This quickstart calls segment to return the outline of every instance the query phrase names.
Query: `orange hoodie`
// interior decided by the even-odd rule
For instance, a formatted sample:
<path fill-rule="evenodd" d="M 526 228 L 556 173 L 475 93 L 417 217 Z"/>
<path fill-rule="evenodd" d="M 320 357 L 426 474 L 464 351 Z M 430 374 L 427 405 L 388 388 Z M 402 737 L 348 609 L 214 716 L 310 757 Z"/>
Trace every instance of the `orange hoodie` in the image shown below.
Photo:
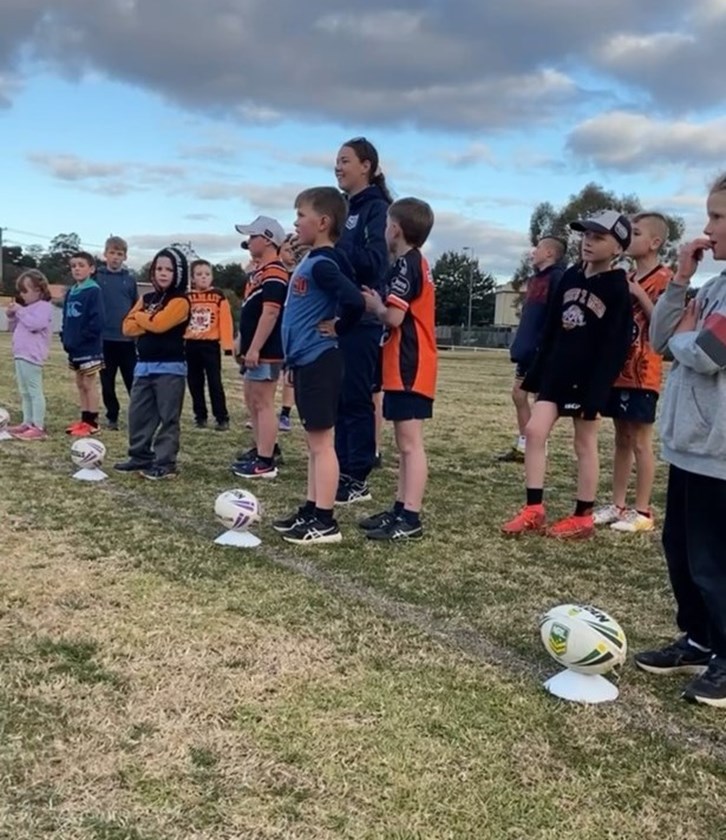
<path fill-rule="evenodd" d="M 217 289 L 211 288 L 205 291 L 192 291 L 187 294 L 191 307 L 191 318 L 185 336 L 185 340 L 219 341 L 224 351 L 232 351 L 234 331 L 233 322 L 230 306 L 224 294 Z"/>

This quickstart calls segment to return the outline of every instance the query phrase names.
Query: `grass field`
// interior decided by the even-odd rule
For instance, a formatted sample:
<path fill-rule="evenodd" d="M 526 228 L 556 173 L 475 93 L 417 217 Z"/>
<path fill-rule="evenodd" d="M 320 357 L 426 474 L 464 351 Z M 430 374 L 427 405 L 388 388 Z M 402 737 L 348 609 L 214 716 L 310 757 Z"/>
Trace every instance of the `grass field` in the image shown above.
<path fill-rule="evenodd" d="M 229 434 L 193 430 L 186 406 L 179 481 L 154 483 L 115 474 L 101 486 L 74 483 L 63 426 L 75 415 L 71 378 L 58 351 L 45 371 L 52 439 L 44 443 L 0 443 L 0 838 L 20 839 L 144 840 L 262 838 L 431 838 L 637 840 L 726 837 L 726 740 L 723 715 L 679 701 L 680 679 L 651 679 L 627 666 L 620 677 L 621 700 L 608 707 L 585 708 L 561 704 L 543 693 L 539 682 L 555 669 L 538 642 L 536 617 L 555 602 L 591 601 L 612 612 L 626 628 L 631 649 L 672 637 L 672 607 L 657 535 L 632 537 L 606 532 L 593 541 L 569 546 L 538 538 L 504 542 L 497 527 L 522 501 L 521 466 L 493 464 L 492 455 L 510 445 L 513 419 L 508 393 L 511 371 L 505 354 L 443 355 L 436 417 L 427 430 L 431 473 L 425 520 L 429 537 L 419 545 L 369 545 L 355 532 L 355 519 L 389 501 L 395 480 L 392 456 L 373 478 L 374 502 L 339 514 L 346 541 L 339 547 L 294 550 L 262 523 L 263 546 L 253 554 L 215 547 L 214 496 L 240 483 L 226 469 L 233 453 L 247 443 L 234 369 L 227 369 L 235 427 Z M 287 463 L 278 481 L 254 485 L 268 521 L 297 502 L 304 487 L 303 441 L 299 428 L 282 441 Z M 550 512 L 568 512 L 573 491 L 573 463 L 566 424 L 551 445 Z M 7 335 L 0 336 L 0 404 L 18 412 Z M 124 432 L 102 434 L 110 465 L 125 454 Z M 602 434 L 603 495 L 607 487 L 611 433 Z M 664 469 L 660 469 L 655 508 L 662 512 Z"/>

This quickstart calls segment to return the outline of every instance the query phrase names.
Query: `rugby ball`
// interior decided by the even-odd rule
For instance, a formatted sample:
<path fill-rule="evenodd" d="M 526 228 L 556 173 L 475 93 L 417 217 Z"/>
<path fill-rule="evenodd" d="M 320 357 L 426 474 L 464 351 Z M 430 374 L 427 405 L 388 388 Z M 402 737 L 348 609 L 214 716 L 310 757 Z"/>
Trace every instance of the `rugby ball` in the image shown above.
<path fill-rule="evenodd" d="M 73 442 L 71 449 L 71 457 L 74 464 L 78 467 L 84 469 L 91 469 L 100 467 L 106 454 L 106 449 L 104 445 L 101 441 L 91 438 L 81 438 Z"/>
<path fill-rule="evenodd" d="M 260 507 L 257 499 L 251 492 L 241 489 L 236 489 L 223 492 L 217 497 L 214 507 L 214 512 L 217 519 L 227 530 L 244 531 L 252 524 L 258 521 L 260 517 Z"/>
<path fill-rule="evenodd" d="M 565 604 L 550 609 L 540 620 L 540 630 L 542 641 L 548 653 L 559 663 L 569 669 L 579 673 L 597 675 L 606 673 L 624 662 L 627 654 L 627 642 L 625 634 L 617 621 L 604 611 L 591 605 Z"/>
<path fill-rule="evenodd" d="M 8 411 L 4 408 L 0 408 L 0 431 L 4 431 L 7 427 L 10 421 L 10 415 Z"/>

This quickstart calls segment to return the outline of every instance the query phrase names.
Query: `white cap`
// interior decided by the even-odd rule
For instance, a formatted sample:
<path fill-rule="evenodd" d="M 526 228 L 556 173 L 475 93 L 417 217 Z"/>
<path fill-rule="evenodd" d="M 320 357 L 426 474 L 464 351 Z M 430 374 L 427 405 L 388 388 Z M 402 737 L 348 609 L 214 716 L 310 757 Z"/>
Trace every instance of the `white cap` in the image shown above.
<path fill-rule="evenodd" d="M 286 232 L 276 219 L 265 216 L 258 216 L 254 221 L 246 225 L 241 224 L 235 225 L 235 228 L 240 234 L 248 236 L 263 236 L 279 248 L 285 240 Z"/>

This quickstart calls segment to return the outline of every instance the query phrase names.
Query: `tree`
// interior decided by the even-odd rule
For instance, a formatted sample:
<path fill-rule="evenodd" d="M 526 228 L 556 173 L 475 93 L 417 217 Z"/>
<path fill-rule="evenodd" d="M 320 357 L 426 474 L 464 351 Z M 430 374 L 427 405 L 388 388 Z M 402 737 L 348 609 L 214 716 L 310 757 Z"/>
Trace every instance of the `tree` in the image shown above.
<path fill-rule="evenodd" d="M 567 259 L 570 263 L 578 260 L 578 250 L 579 236 L 570 232 L 569 223 L 575 219 L 585 217 L 604 209 L 616 209 L 628 216 L 643 211 L 642 203 L 635 194 L 619 196 L 591 181 L 579 193 L 571 195 L 563 206 L 556 208 L 549 202 L 542 202 L 535 207 L 530 219 L 529 238 L 533 246 L 543 236 L 549 234 L 560 237 L 568 243 Z M 678 244 L 685 230 L 684 220 L 679 216 L 664 214 L 668 222 L 669 236 L 662 255 L 664 264 L 676 265 Z M 531 267 L 528 257 L 524 257 L 513 277 L 513 284 L 517 289 L 531 274 Z"/>
<path fill-rule="evenodd" d="M 81 249 L 81 241 L 79 235 L 75 233 L 66 234 L 62 232 L 53 238 L 46 253 L 42 256 L 39 266 L 51 283 L 70 283 L 68 264 L 71 255 Z"/>
<path fill-rule="evenodd" d="M 477 261 L 467 254 L 449 250 L 439 257 L 433 268 L 432 273 L 436 290 L 436 323 L 443 325 L 467 325 L 469 317 L 469 301 L 471 292 L 471 326 L 480 326 L 493 323 L 495 306 L 495 281 L 492 276 L 483 274 Z"/>
<path fill-rule="evenodd" d="M 2 274 L 3 280 L 2 286 L 0 289 L 0 294 L 8 296 L 14 296 L 16 292 L 16 283 L 17 279 L 24 269 L 37 267 L 37 263 L 31 254 L 27 253 L 23 246 L 3 246 L 0 258 L 3 264 L 3 270 Z"/>

